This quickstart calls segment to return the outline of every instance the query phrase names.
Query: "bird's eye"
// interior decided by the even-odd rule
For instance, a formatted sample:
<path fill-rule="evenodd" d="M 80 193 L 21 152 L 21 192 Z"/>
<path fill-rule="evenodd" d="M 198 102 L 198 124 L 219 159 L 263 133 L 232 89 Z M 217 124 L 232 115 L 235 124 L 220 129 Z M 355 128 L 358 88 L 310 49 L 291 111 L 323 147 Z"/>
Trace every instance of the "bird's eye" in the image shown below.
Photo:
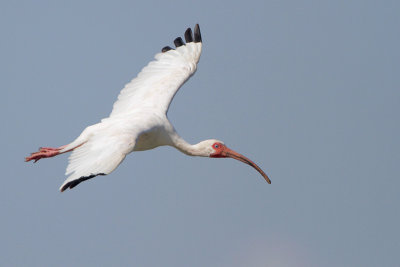
<path fill-rule="evenodd" d="M 219 148 L 219 145 L 218 144 L 214 144 L 214 148 Z"/>

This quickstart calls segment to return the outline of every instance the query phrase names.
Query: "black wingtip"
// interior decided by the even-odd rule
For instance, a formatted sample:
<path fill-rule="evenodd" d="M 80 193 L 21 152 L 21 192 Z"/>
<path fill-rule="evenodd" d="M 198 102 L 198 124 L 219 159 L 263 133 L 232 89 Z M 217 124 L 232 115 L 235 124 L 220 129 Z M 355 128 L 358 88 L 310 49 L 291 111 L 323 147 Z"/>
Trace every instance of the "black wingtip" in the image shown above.
<path fill-rule="evenodd" d="M 202 42 L 201 34 L 199 24 L 196 24 L 194 30 L 194 42 Z"/>
<path fill-rule="evenodd" d="M 107 175 L 104 173 L 100 173 L 96 174 L 92 174 L 89 176 L 83 176 L 64 185 L 60 190 L 62 192 L 64 192 L 67 188 L 71 189 L 75 187 L 82 182 L 95 177 L 99 175 Z"/>
<path fill-rule="evenodd" d="M 187 44 L 194 41 L 195 43 L 202 42 L 201 34 L 199 24 L 196 24 L 194 28 L 194 35 L 191 28 L 187 28 L 184 35 Z M 181 37 L 178 37 L 174 40 L 174 44 L 177 48 L 181 46 L 185 45 L 185 44 Z M 160 50 L 164 53 L 169 51 L 174 49 L 168 46 L 166 46 Z"/>
<path fill-rule="evenodd" d="M 181 37 L 177 37 L 174 41 L 174 43 L 176 47 L 180 47 L 180 46 L 184 45 L 184 43 Z"/>
<path fill-rule="evenodd" d="M 188 28 L 185 32 L 184 36 L 185 36 L 186 43 L 194 42 L 193 41 L 193 34 L 191 28 Z"/>
<path fill-rule="evenodd" d="M 164 53 L 170 50 L 172 50 L 174 49 L 168 46 L 164 46 L 166 47 L 162 48 L 161 52 L 162 50 L 162 53 Z"/>

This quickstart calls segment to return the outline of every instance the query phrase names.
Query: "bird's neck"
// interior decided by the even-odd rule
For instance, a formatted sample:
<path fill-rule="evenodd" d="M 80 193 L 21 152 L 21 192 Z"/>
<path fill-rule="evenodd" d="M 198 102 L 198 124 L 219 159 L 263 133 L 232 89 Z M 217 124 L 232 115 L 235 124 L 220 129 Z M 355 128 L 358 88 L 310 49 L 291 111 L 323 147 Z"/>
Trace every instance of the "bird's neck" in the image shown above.
<path fill-rule="evenodd" d="M 195 145 L 190 144 L 178 135 L 176 135 L 172 140 L 173 146 L 183 153 L 190 156 L 199 156 L 206 157 L 208 156 L 204 151 L 199 145 L 200 144 L 193 144 Z"/>

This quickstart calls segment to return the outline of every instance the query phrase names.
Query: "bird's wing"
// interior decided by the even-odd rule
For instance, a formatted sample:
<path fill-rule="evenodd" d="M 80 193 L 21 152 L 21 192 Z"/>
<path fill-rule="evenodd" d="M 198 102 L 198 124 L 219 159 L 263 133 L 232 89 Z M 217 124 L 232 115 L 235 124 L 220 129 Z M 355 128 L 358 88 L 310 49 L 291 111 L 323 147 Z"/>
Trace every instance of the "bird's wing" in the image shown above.
<path fill-rule="evenodd" d="M 69 188 L 71 189 L 80 183 L 99 175 L 107 175 L 117 168 L 119 164 L 123 161 L 126 155 L 133 149 L 138 135 L 136 134 L 128 134 L 121 131 L 113 131 L 100 131 L 93 135 L 84 143 L 80 146 L 74 149 L 69 158 L 69 164 L 66 171 L 66 175 L 70 175 L 59 188 L 61 192 Z"/>
<path fill-rule="evenodd" d="M 199 25 L 197 24 L 194 29 L 194 37 L 190 28 L 186 30 L 185 35 L 186 45 L 179 36 L 174 41 L 176 48 L 164 47 L 161 53 L 155 54 L 155 60 L 151 62 L 129 83 L 123 88 L 118 97 L 118 99 L 114 104 L 110 117 L 116 116 L 129 113 L 136 109 L 150 108 L 156 110 L 161 111 L 166 113 L 171 102 L 178 89 L 194 74 L 201 54 L 202 43 Z"/>

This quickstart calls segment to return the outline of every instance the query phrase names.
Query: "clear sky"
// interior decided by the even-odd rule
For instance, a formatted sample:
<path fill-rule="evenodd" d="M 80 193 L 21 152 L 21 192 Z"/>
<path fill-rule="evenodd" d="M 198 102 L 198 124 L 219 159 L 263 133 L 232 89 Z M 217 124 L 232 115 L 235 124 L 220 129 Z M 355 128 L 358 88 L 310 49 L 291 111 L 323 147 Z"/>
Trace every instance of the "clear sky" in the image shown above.
<path fill-rule="evenodd" d="M 229 266 L 400 266 L 400 184 L 399 173 L 400 151 L 400 34 L 400 1 L 241 1 L 2 1 L 0 5 L 1 112 L 2 120 L 1 142 L 0 231 L 0 266 Z M 257 162 L 272 179 L 269 186 L 256 171 L 245 164 L 229 159 L 191 158 L 170 147 L 130 154 L 115 172 L 86 182 L 61 194 L 58 190 L 65 178 L 67 155 L 34 163 L 23 163 L 23 158 L 41 146 L 61 146 L 74 140 L 85 127 L 107 117 L 119 92 L 160 50 L 197 23 L 201 24 L 203 51 L 196 75 L 179 91 L 170 108 L 169 117 L 182 137 L 192 143 L 211 138 L 223 140 L 227 145 Z"/>

